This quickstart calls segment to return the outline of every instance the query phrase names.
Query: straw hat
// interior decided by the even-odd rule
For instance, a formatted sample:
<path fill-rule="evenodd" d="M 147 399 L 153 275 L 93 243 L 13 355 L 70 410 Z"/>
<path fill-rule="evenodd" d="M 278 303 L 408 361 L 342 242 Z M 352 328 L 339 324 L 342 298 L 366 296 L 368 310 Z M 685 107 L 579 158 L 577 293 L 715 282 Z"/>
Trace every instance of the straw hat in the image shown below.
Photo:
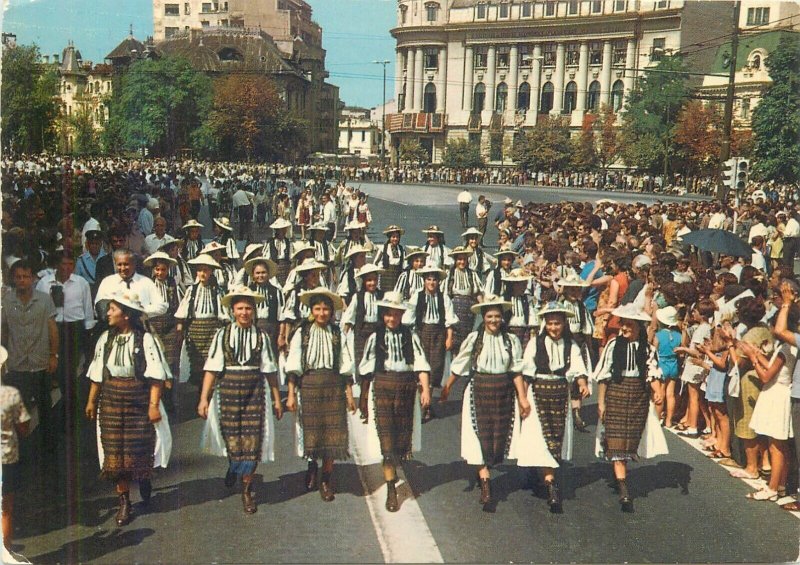
<path fill-rule="evenodd" d="M 524 206 L 521 200 L 518 200 L 515 205 L 515 207 L 519 208 L 523 208 Z"/>
<path fill-rule="evenodd" d="M 249 260 L 250 258 L 254 258 L 256 253 L 260 253 L 263 248 L 263 244 L 256 243 L 252 243 L 247 245 L 242 256 L 242 261 L 245 262 Z"/>
<path fill-rule="evenodd" d="M 570 318 L 574 317 L 574 312 L 569 309 L 563 304 L 557 301 L 550 301 L 542 307 L 539 311 L 539 316 L 543 317 L 549 314 L 555 314 L 559 313 L 564 314 L 565 318 Z"/>
<path fill-rule="evenodd" d="M 528 271 L 523 268 L 516 268 L 507 273 L 502 273 L 502 281 L 507 282 L 526 282 L 530 280 L 532 276 Z"/>
<path fill-rule="evenodd" d="M 215 241 L 211 241 L 202 248 L 200 252 L 202 254 L 209 254 L 216 251 L 221 251 L 226 254 L 227 250 L 227 247 Z"/>
<path fill-rule="evenodd" d="M 176 244 L 181 244 L 185 240 L 176 238 L 168 234 L 165 234 L 163 242 L 159 245 L 158 250 L 161 250 L 171 245 Z"/>
<path fill-rule="evenodd" d="M 647 322 L 651 321 L 651 316 L 637 306 L 633 303 L 629 303 L 618 307 L 613 310 L 611 314 L 620 318 L 640 321 Z"/>
<path fill-rule="evenodd" d="M 426 257 L 430 254 L 419 247 L 415 247 L 407 246 L 406 251 L 405 258 L 407 261 L 415 257 L 421 256 L 422 257 Z"/>
<path fill-rule="evenodd" d="M 225 230 L 229 231 L 233 231 L 233 226 L 232 226 L 229 218 L 225 217 L 220 217 L 213 220 L 216 225 Z"/>
<path fill-rule="evenodd" d="M 433 233 L 436 234 L 443 234 L 444 232 L 436 225 L 432 225 L 426 229 L 420 230 L 424 233 L 429 234 Z"/>
<path fill-rule="evenodd" d="M 359 245 L 353 245 L 350 249 L 345 255 L 345 259 L 348 259 L 360 253 L 366 254 L 369 252 L 367 248 L 363 246 Z"/>
<path fill-rule="evenodd" d="M 460 235 L 464 238 L 466 238 L 470 236 L 483 237 L 483 235 L 481 231 L 474 227 L 471 227 L 464 232 Z"/>
<path fill-rule="evenodd" d="M 498 259 L 502 256 L 507 255 L 514 257 L 518 257 L 518 254 L 509 247 L 505 247 L 500 249 L 494 254 L 494 257 Z"/>
<path fill-rule="evenodd" d="M 677 309 L 671 306 L 670 306 L 656 310 L 656 316 L 657 320 L 662 324 L 667 327 L 673 327 L 677 326 L 679 322 L 678 318 L 678 314 Z"/>
<path fill-rule="evenodd" d="M 263 301 L 264 297 L 246 286 L 239 286 L 229 291 L 221 300 L 221 304 L 229 309 L 236 298 L 244 298 L 252 300 L 256 304 Z"/>
<path fill-rule="evenodd" d="M 319 270 L 323 270 L 327 268 L 325 265 L 317 261 L 315 258 L 311 257 L 306 259 L 299 265 L 295 269 L 295 273 L 300 273 L 317 269 Z"/>
<path fill-rule="evenodd" d="M 457 246 L 452 249 L 449 256 L 454 257 L 460 255 L 470 257 L 473 253 L 473 249 L 468 247 L 461 246 Z"/>
<path fill-rule="evenodd" d="M 500 307 L 504 313 L 512 308 L 512 303 L 503 299 L 502 297 L 489 294 L 485 294 L 482 302 L 477 303 L 470 308 L 471 312 L 475 314 L 482 314 L 484 310 L 493 307 Z"/>
<path fill-rule="evenodd" d="M 313 298 L 319 296 L 323 296 L 327 297 L 332 301 L 335 311 L 339 311 L 343 309 L 343 301 L 341 297 L 324 287 L 318 287 L 314 289 L 302 292 L 298 298 L 303 305 L 308 306 Z"/>
<path fill-rule="evenodd" d="M 562 287 L 576 287 L 585 288 L 589 286 L 589 283 L 582 279 L 577 274 L 573 272 L 558 281 L 558 284 Z"/>
<path fill-rule="evenodd" d="M 513 204 L 513 200 L 509 197 L 506 197 L 503 202 L 504 202 L 505 205 L 508 205 Z"/>
<path fill-rule="evenodd" d="M 173 259 L 167 254 L 161 251 L 157 251 L 146 258 L 143 262 L 144 265 L 148 267 L 152 267 L 156 261 L 163 261 L 173 265 L 177 264 L 177 260 Z"/>
<path fill-rule="evenodd" d="M 318 231 L 327 232 L 328 228 L 327 224 L 321 223 L 315 223 L 308 227 L 307 230 L 312 231 Z"/>
<path fill-rule="evenodd" d="M 405 230 L 401 227 L 393 224 L 384 229 L 382 233 L 386 235 L 397 232 L 401 235 L 405 234 Z"/>
<path fill-rule="evenodd" d="M 273 230 L 284 229 L 288 228 L 292 226 L 291 222 L 290 222 L 283 218 L 277 218 L 269 227 L 273 229 Z"/>
<path fill-rule="evenodd" d="M 139 295 L 136 293 L 126 289 L 127 290 L 115 292 L 109 299 L 109 300 L 117 303 L 123 306 L 140 312 L 144 312 L 144 307 L 141 302 Z"/>
<path fill-rule="evenodd" d="M 255 257 L 248 260 L 244 263 L 244 269 L 252 278 L 254 269 L 257 264 L 264 264 L 268 270 L 267 279 L 273 278 L 277 272 L 277 264 L 267 257 L 259 256 L 260 257 Z"/>
<path fill-rule="evenodd" d="M 382 299 L 376 302 L 377 308 L 382 308 L 405 311 L 410 309 L 409 305 L 403 299 L 403 293 L 391 291 L 385 293 Z"/>
<path fill-rule="evenodd" d="M 204 225 L 200 223 L 195 219 L 190 219 L 187 223 L 183 225 L 181 229 L 185 230 L 191 228 L 202 228 L 205 226 Z"/>
<path fill-rule="evenodd" d="M 440 280 L 444 279 L 447 275 L 445 271 L 436 267 L 428 265 L 416 271 L 417 274 L 424 279 L 425 278 L 430 275 L 437 275 Z"/>
<path fill-rule="evenodd" d="M 366 264 L 357 271 L 355 277 L 362 278 L 370 274 L 381 274 L 384 272 L 382 268 L 377 265 L 370 263 Z"/>
<path fill-rule="evenodd" d="M 301 241 L 296 244 L 292 253 L 291 260 L 296 261 L 301 253 L 308 250 L 315 251 L 315 247 L 307 242 Z"/>
<path fill-rule="evenodd" d="M 356 220 L 347 223 L 344 227 L 345 231 L 349 231 L 357 229 L 362 229 L 366 227 L 367 226 L 363 223 Z"/>
<path fill-rule="evenodd" d="M 207 266 L 216 269 L 221 269 L 221 265 L 209 255 L 206 253 L 201 253 L 196 257 L 186 262 L 190 265 L 199 266 Z"/>

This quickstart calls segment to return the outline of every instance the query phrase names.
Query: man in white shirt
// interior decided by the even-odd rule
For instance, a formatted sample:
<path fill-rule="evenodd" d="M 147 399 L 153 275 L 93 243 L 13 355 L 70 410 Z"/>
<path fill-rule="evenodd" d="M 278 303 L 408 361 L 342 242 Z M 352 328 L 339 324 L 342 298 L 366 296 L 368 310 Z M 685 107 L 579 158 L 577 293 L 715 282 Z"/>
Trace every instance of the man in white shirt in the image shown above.
<path fill-rule="evenodd" d="M 720 204 L 714 204 L 713 208 L 714 212 L 711 216 L 709 220 L 708 227 L 710 229 L 722 229 L 724 222 L 726 218 L 725 214 L 721 210 Z"/>
<path fill-rule="evenodd" d="M 325 192 L 322 196 L 322 222 L 328 226 L 328 230 L 326 238 L 326 241 L 333 241 L 336 236 L 337 218 L 336 207 L 329 193 Z"/>
<path fill-rule="evenodd" d="M 480 195 L 476 207 L 476 214 L 478 229 L 482 233 L 480 245 L 483 245 L 483 240 L 487 228 L 489 211 L 490 204 L 489 204 L 484 195 Z"/>
<path fill-rule="evenodd" d="M 47 294 L 51 297 L 56 308 L 55 320 L 58 326 L 59 346 L 58 366 L 56 374 L 63 400 L 63 411 L 60 416 L 66 425 L 64 429 L 70 434 L 74 429 L 81 414 L 78 395 L 78 369 L 82 354 L 90 351 L 87 332 L 96 325 L 92 303 L 89 283 L 81 277 L 74 274 L 75 260 L 68 254 L 64 253 L 59 257 L 54 273 L 46 275 L 37 283 L 36 290 Z M 86 353 L 88 359 L 91 353 Z"/>
<path fill-rule="evenodd" d="M 158 214 L 160 205 L 157 199 L 150 199 L 145 207 L 140 210 L 137 220 L 137 224 L 142 235 L 146 237 L 152 233 L 155 218 Z"/>
<path fill-rule="evenodd" d="M 764 252 L 766 248 L 765 238 L 759 235 L 754 237 L 751 244 L 753 251 L 751 261 L 751 265 L 756 268 L 762 273 L 766 274 L 767 268 Z"/>
<path fill-rule="evenodd" d="M 783 263 L 793 268 L 795 255 L 798 253 L 798 247 L 800 247 L 800 222 L 798 222 L 796 211 L 790 209 L 788 212 L 788 218 L 786 222 L 783 237 Z"/>
<path fill-rule="evenodd" d="M 457 197 L 457 201 L 459 205 L 460 213 L 461 224 L 464 229 L 468 228 L 468 217 L 470 205 L 473 199 L 473 197 L 470 192 L 466 187 L 464 190 L 459 193 Z"/>
<path fill-rule="evenodd" d="M 254 193 L 245 190 L 241 183 L 233 194 L 231 202 L 234 213 L 234 217 L 238 217 L 239 227 L 239 239 L 249 241 L 250 239 L 253 214 L 253 205 Z"/>
<path fill-rule="evenodd" d="M 143 251 L 145 256 L 149 256 L 155 252 L 165 243 L 167 235 L 166 233 L 167 225 L 167 221 L 162 216 L 155 219 L 153 226 L 153 233 L 144 238 Z"/>
<path fill-rule="evenodd" d="M 144 308 L 144 312 L 149 316 L 154 317 L 166 314 L 169 304 L 162 298 L 161 294 L 151 279 L 135 273 L 135 260 L 133 254 L 130 250 L 123 248 L 114 251 L 113 259 L 117 272 L 104 278 L 100 284 L 95 301 L 95 306 L 98 315 L 98 319 L 105 320 L 106 309 L 108 302 L 115 293 L 124 291 L 129 289 L 137 294 Z"/>

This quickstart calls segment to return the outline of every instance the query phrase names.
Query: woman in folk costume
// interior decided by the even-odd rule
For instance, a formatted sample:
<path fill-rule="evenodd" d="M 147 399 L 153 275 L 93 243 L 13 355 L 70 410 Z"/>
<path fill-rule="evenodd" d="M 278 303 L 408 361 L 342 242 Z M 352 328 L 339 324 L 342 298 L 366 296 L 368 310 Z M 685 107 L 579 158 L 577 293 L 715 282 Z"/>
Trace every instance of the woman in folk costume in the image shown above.
<path fill-rule="evenodd" d="M 341 318 L 341 325 L 346 335 L 353 331 L 353 341 L 354 361 L 362 358 L 365 344 L 369 336 L 374 332 L 379 320 L 377 302 L 382 298 L 384 293 L 379 287 L 379 278 L 382 274 L 382 270 L 374 264 L 367 264 L 358 271 L 357 276 L 361 283 L 361 287 L 353 296 Z M 354 376 L 357 384 L 359 384 L 358 366 L 356 364 Z"/>
<path fill-rule="evenodd" d="M 252 481 L 258 463 L 273 461 L 275 428 L 273 413 L 279 420 L 283 414 L 277 379 L 277 361 L 269 336 L 256 326 L 257 305 L 265 300 L 263 296 L 246 287 L 239 287 L 223 297 L 223 304 L 232 312 L 234 320 L 218 330 L 214 337 L 204 369 L 204 381 L 197 410 L 200 417 L 206 420 L 201 441 L 203 449 L 217 455 L 227 457 L 229 463 L 224 483 L 229 488 L 234 486 L 239 476 L 242 480 L 242 497 L 244 513 L 252 514 L 258 510 L 252 489 Z"/>
<path fill-rule="evenodd" d="M 261 257 L 261 252 L 263 248 L 263 244 L 257 243 L 247 245 L 242 256 L 242 267 L 236 273 L 231 285 L 231 288 L 238 288 L 242 286 L 249 286 L 252 281 L 250 274 L 244 265 L 250 260 L 256 258 Z"/>
<path fill-rule="evenodd" d="M 526 347 L 531 336 L 532 329 L 537 322 L 537 313 L 535 309 L 535 300 L 526 292 L 532 276 L 523 268 L 517 268 L 502 277 L 506 288 L 503 298 L 511 303 L 511 307 L 505 314 L 505 319 L 508 330 L 519 338 L 524 349 Z"/>
<path fill-rule="evenodd" d="M 209 347 L 216 332 L 229 318 L 228 313 L 221 300 L 225 293 L 212 274 L 220 266 L 210 255 L 202 254 L 188 262 L 195 270 L 197 280 L 187 290 L 174 315 L 178 322 L 176 328 L 180 342 L 185 336 L 185 346 L 189 365 L 181 367 L 182 383 L 185 379 L 185 374 L 193 384 L 202 385 L 203 366 L 207 357 Z"/>
<path fill-rule="evenodd" d="M 320 274 L 326 267 L 314 259 L 310 258 L 297 268 L 300 279 L 285 296 L 284 306 L 279 318 L 280 322 L 279 347 L 280 351 L 287 351 L 290 338 L 294 329 L 310 316 L 311 312 L 309 307 L 300 299 L 300 294 L 320 287 Z"/>
<path fill-rule="evenodd" d="M 511 304 L 495 296 L 486 296 L 483 301 L 472 307 L 473 313 L 482 317 L 482 323 L 477 330 L 469 334 L 458 354 L 451 363 L 451 374 L 441 393 L 440 403 L 448 398 L 451 388 L 458 377 L 469 377 L 470 381 L 464 392 L 461 425 L 461 456 L 471 465 L 479 465 L 478 476 L 481 490 L 480 501 L 482 505 L 491 502 L 490 469 L 502 463 L 509 451 L 512 435 L 517 426 L 517 417 L 527 418 L 531 408 L 525 393 L 522 372 L 522 348 L 518 338 L 503 328 L 503 313 Z M 519 408 L 518 415 L 515 409 L 515 394 Z"/>
<path fill-rule="evenodd" d="M 532 407 L 532 417 L 523 421 L 512 452 L 519 466 L 541 468 L 551 512 L 561 513 L 561 496 L 554 472 L 563 460 L 572 460 L 572 432 L 570 421 L 572 414 L 568 407 L 574 382 L 580 398 L 588 396 L 588 371 L 579 345 L 574 339 L 568 321 L 574 314 L 569 308 L 558 302 L 550 302 L 538 313 L 544 322 L 544 331 L 531 339 L 525 351 L 523 371 L 526 383 L 527 398 Z"/>
<path fill-rule="evenodd" d="M 356 408 L 352 393 L 352 373 L 353 359 L 339 328 L 334 321 L 335 312 L 342 309 L 343 304 L 340 297 L 323 287 L 301 293 L 300 300 L 312 313 L 298 327 L 292 335 L 286 365 L 288 384 L 287 410 L 298 413 L 298 452 L 309 461 L 306 482 L 307 489 L 312 490 L 316 483 L 318 467 L 317 460 L 322 458 L 322 471 L 319 483 L 319 491 L 323 500 L 327 502 L 334 500 L 334 491 L 330 481 L 335 459 L 348 459 L 348 412 L 355 413 Z"/>
<path fill-rule="evenodd" d="M 436 268 L 426 266 L 418 272 L 424 281 L 424 287 L 411 297 L 408 311 L 404 314 L 403 323 L 413 327 L 419 336 L 427 359 L 431 367 L 430 378 L 431 389 L 441 387 L 444 373 L 446 351 L 452 351 L 454 327 L 459 321 L 454 311 L 452 300 L 440 287 L 440 281 L 445 277 L 445 272 Z M 422 417 L 426 421 L 430 420 L 433 416 L 429 408 Z"/>
<path fill-rule="evenodd" d="M 374 245 L 369 239 L 365 232 L 365 224 L 355 221 L 350 221 L 343 227 L 347 234 L 346 239 L 342 242 L 337 250 L 336 259 L 337 263 L 341 264 L 344 258 L 348 253 L 352 247 L 357 246 L 363 247 L 369 252 L 373 251 Z"/>
<path fill-rule="evenodd" d="M 213 273 L 214 278 L 219 286 L 225 291 L 233 284 L 236 276 L 236 268 L 226 255 L 226 247 L 222 244 L 216 241 L 212 241 L 203 248 L 200 255 L 209 256 L 218 264 Z"/>
<path fill-rule="evenodd" d="M 502 248 L 494 255 L 497 263 L 489 272 L 486 276 L 484 287 L 486 293 L 498 296 L 504 296 L 506 292 L 506 286 L 503 281 L 503 277 L 511 273 L 514 263 L 518 255 L 509 248 Z"/>
<path fill-rule="evenodd" d="M 167 234 L 164 241 L 159 247 L 158 252 L 162 252 L 169 256 L 175 263 L 170 265 L 169 274 L 175 281 L 182 293 L 189 286 L 194 282 L 194 277 L 187 260 L 182 257 L 180 253 L 181 247 L 184 243 L 183 240 L 173 238 Z"/>
<path fill-rule="evenodd" d="M 469 268 L 475 272 L 483 279 L 492 268 L 492 260 L 490 255 L 486 254 L 480 243 L 483 235 L 478 229 L 471 227 L 461 234 L 465 242 L 464 247 L 472 250 L 473 252 L 469 257 Z"/>
<path fill-rule="evenodd" d="M 406 250 L 406 260 L 408 265 L 400 274 L 393 290 L 402 294 L 405 300 L 409 300 L 411 296 L 424 287 L 424 281 L 418 273 L 425 265 L 427 258 L 427 253 L 420 248 L 408 246 Z"/>
<path fill-rule="evenodd" d="M 475 318 L 471 311 L 471 307 L 481 299 L 484 293 L 479 274 L 468 266 L 469 260 L 474 254 L 471 248 L 459 247 L 453 249 L 450 255 L 453 263 L 444 282 L 444 291 L 452 300 L 455 314 L 459 320 L 453 328 L 453 339 L 452 352 L 458 352 L 466 336 L 473 330 Z"/>
<path fill-rule="evenodd" d="M 291 222 L 279 217 L 269 226 L 273 231 L 273 237 L 264 243 L 261 255 L 266 257 L 276 263 L 277 267 L 277 271 L 276 275 L 278 282 L 281 286 L 285 285 L 287 277 L 291 268 L 292 245 L 291 241 L 287 237 L 287 231 L 291 226 Z"/>
<path fill-rule="evenodd" d="M 213 241 L 215 241 L 221 245 L 225 246 L 227 258 L 233 262 L 237 261 L 240 257 L 237 245 L 236 240 L 233 236 L 233 227 L 228 217 L 222 217 L 213 219 L 214 225 L 215 237 Z"/>
<path fill-rule="evenodd" d="M 327 224 L 321 223 L 316 223 L 308 228 L 307 232 L 309 240 L 308 244 L 314 248 L 315 254 L 314 256 L 318 261 L 326 266 L 323 279 L 323 285 L 330 289 L 333 289 L 336 281 L 335 272 L 335 251 L 333 246 L 326 238 L 328 232 L 328 228 Z"/>
<path fill-rule="evenodd" d="M 450 266 L 452 263 L 450 256 L 451 249 L 445 245 L 444 232 L 436 225 L 432 225 L 421 231 L 426 234 L 427 240 L 422 248 L 428 255 L 426 264 L 436 268 L 443 269 Z"/>
<path fill-rule="evenodd" d="M 303 192 L 298 201 L 295 218 L 295 222 L 301 230 L 301 239 L 306 240 L 306 231 L 312 219 L 312 210 L 313 202 L 310 190 L 306 189 Z"/>
<path fill-rule="evenodd" d="M 400 242 L 402 236 L 406 231 L 398 225 L 391 225 L 382 231 L 386 235 L 387 239 L 383 246 L 379 248 L 372 262 L 383 270 L 380 283 L 382 289 L 389 290 L 394 289 L 398 279 L 405 266 L 405 257 L 406 249 Z"/>
<path fill-rule="evenodd" d="M 120 504 L 116 517 L 117 526 L 122 526 L 130 521 L 132 513 L 129 492 L 129 481 L 138 481 L 143 503 L 148 504 L 152 491 L 151 480 L 154 467 L 167 467 L 172 443 L 167 416 L 161 403 L 161 395 L 164 382 L 168 375 L 166 360 L 156 340 L 142 325 L 143 307 L 137 294 L 127 291 L 113 295 L 108 307 L 108 328 L 98 339 L 93 358 L 87 370 L 91 385 L 85 413 L 90 420 L 98 419 L 98 451 L 103 478 L 115 481 Z"/>
<path fill-rule="evenodd" d="M 298 271 L 298 267 L 304 263 L 309 259 L 315 258 L 315 248 L 304 241 L 300 241 L 295 245 L 292 259 L 294 266 L 288 275 L 283 288 L 284 293 L 288 293 L 293 287 L 297 285 L 301 278 Z M 320 284 L 324 284 L 324 273 L 320 272 L 321 279 Z"/>
<path fill-rule="evenodd" d="M 377 304 L 379 320 L 366 343 L 363 355 L 358 360 L 358 372 L 362 377 L 360 403 L 361 418 L 368 426 L 365 459 L 368 464 L 382 462 L 384 478 L 387 484 L 386 510 L 395 512 L 400 508 L 395 486 L 397 481 L 397 466 L 412 457 L 412 452 L 421 450 L 421 423 L 417 406 L 426 409 L 431 401 L 429 382 L 430 367 L 426 359 L 418 336 L 413 330 L 402 325 L 402 316 L 409 306 L 398 292 L 387 292 Z"/>
<path fill-rule="evenodd" d="M 185 233 L 185 242 L 180 254 L 187 262 L 199 255 L 204 245 L 201 235 L 201 231 L 204 226 L 195 219 L 191 219 L 181 227 Z"/>
<path fill-rule="evenodd" d="M 657 381 L 658 371 L 655 352 L 649 344 L 643 324 L 651 322 L 651 317 L 632 303 L 614 309 L 611 314 L 620 318 L 619 335 L 613 338 L 606 344 L 593 377 L 598 383 L 598 408 L 599 420 L 605 430 L 600 435 L 600 448 L 605 458 L 612 462 L 614 474 L 618 487 L 622 512 L 633 512 L 633 504 L 626 482 L 627 461 L 643 457 L 651 457 L 668 452 L 660 424 L 654 410 L 650 406 L 651 390 L 653 401 L 657 404 L 661 404 L 660 388 Z"/>
<path fill-rule="evenodd" d="M 244 267 L 247 273 L 247 277 L 250 281 L 248 288 L 264 299 L 256 303 L 256 316 L 255 320 L 256 326 L 266 334 L 276 355 L 284 344 L 280 342 L 280 316 L 284 306 L 284 296 L 281 289 L 274 284 L 274 277 L 278 267 L 274 262 L 264 257 L 256 257 L 248 260 Z"/>
<path fill-rule="evenodd" d="M 360 246 L 353 246 L 344 259 L 344 264 L 340 274 L 340 278 L 336 293 L 340 295 L 346 304 L 348 305 L 354 294 L 361 288 L 361 281 L 356 275 L 359 270 L 367 264 L 367 250 Z"/>
<path fill-rule="evenodd" d="M 577 344 L 580 350 L 584 365 L 590 375 L 593 369 L 589 347 L 594 330 L 593 317 L 586 307 L 582 300 L 585 289 L 589 287 L 589 283 L 580 278 L 575 272 L 559 280 L 557 284 L 561 290 L 562 296 L 561 303 L 573 314 L 567 318 L 573 341 Z M 587 426 L 580 413 L 582 396 L 577 386 L 577 380 L 573 380 L 573 388 L 571 392 L 571 401 L 573 424 L 576 430 L 582 432 L 588 431 Z"/>

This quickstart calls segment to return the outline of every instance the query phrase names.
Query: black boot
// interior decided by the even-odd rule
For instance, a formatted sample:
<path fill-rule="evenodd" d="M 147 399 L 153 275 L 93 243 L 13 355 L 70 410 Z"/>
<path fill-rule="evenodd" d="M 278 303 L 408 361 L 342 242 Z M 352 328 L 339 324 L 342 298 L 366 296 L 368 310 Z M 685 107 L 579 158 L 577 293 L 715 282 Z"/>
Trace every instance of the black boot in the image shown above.
<path fill-rule="evenodd" d="M 307 492 L 315 489 L 317 485 L 317 480 L 318 466 L 316 460 L 308 461 L 308 468 L 305 477 L 305 485 Z"/>
<path fill-rule="evenodd" d="M 619 499 L 621 507 L 621 511 L 626 513 L 630 513 L 634 512 L 633 504 L 632 499 L 628 491 L 627 484 L 625 479 L 618 479 L 617 481 L 619 493 Z"/>
<path fill-rule="evenodd" d="M 139 490 L 142 501 L 145 505 L 149 505 L 151 497 L 152 491 L 152 482 L 148 479 L 144 479 L 139 481 Z"/>
<path fill-rule="evenodd" d="M 480 478 L 480 488 L 481 492 L 480 499 L 480 504 L 485 505 L 491 503 L 491 497 L 490 478 Z"/>
<path fill-rule="evenodd" d="M 577 408 L 572 408 L 573 421 L 574 429 L 580 432 L 588 432 L 587 425 L 581 417 L 580 412 L 580 408 L 576 407 Z"/>
<path fill-rule="evenodd" d="M 243 488 L 242 493 L 243 509 L 246 514 L 254 514 L 257 510 L 257 506 L 252 493 L 252 475 L 244 475 L 242 478 L 242 482 Z"/>
<path fill-rule="evenodd" d="M 398 497 L 396 489 L 396 478 L 395 480 L 387 481 L 387 492 L 386 507 L 387 511 L 392 512 L 397 512 L 399 509 L 399 504 Z"/>
<path fill-rule="evenodd" d="M 545 483 L 547 490 L 547 500 L 551 513 L 562 513 L 562 504 L 560 490 L 554 480 L 552 481 L 546 481 Z"/>
<path fill-rule="evenodd" d="M 129 492 L 128 491 L 119 494 L 119 508 L 116 517 L 116 522 L 117 526 L 124 526 L 130 522 L 132 512 L 131 507 Z"/>

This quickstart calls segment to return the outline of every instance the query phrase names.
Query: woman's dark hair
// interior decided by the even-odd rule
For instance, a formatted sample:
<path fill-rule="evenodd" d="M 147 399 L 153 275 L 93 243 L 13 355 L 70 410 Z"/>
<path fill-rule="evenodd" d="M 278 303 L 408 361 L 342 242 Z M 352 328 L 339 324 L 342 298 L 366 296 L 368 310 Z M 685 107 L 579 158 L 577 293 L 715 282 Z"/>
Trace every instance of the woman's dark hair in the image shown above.
<path fill-rule="evenodd" d="M 329 307 L 333 313 L 334 309 L 335 310 L 333 302 L 331 298 L 327 296 L 323 295 L 317 295 L 310 298 L 309 303 L 309 308 L 312 308 L 318 304 L 323 303 Z"/>
<path fill-rule="evenodd" d="M 737 302 L 737 311 L 738 317 L 741 323 L 748 327 L 754 326 L 762 320 L 766 312 L 765 304 L 760 299 L 753 297 L 745 297 Z"/>

